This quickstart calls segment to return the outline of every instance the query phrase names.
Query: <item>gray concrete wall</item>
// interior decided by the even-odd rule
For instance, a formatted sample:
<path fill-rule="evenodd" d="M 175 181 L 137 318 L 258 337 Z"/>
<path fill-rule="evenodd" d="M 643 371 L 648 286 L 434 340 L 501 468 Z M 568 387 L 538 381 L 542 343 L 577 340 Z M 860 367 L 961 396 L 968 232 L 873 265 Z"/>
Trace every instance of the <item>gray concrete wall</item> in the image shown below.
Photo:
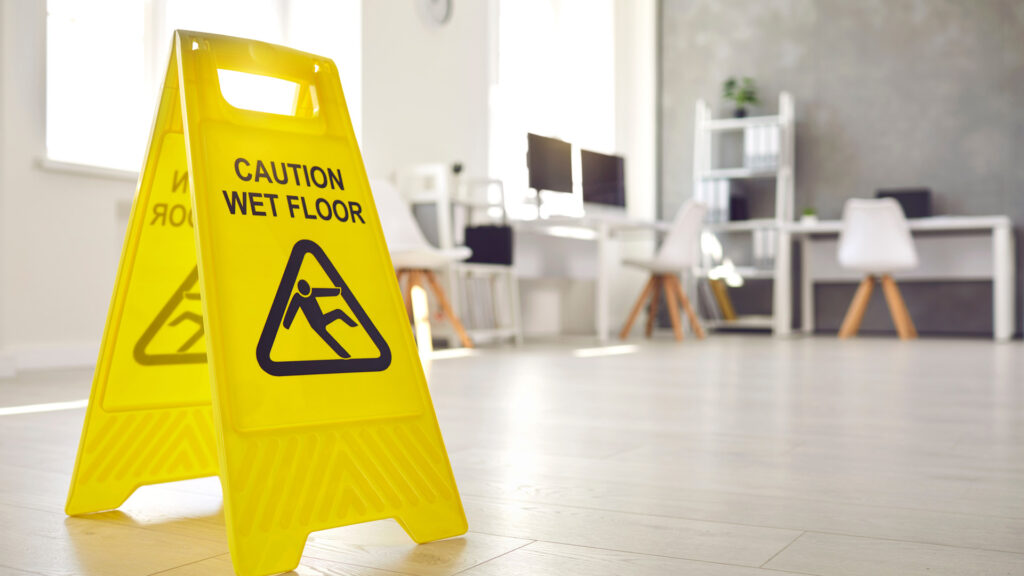
<path fill-rule="evenodd" d="M 703 97 L 725 115 L 720 96 L 722 80 L 731 75 L 750 75 L 757 80 L 764 103 L 753 113 L 775 113 L 779 89 L 794 94 L 797 114 L 796 209 L 813 206 L 823 218 L 838 218 L 844 200 L 854 196 L 868 197 L 882 187 L 927 186 L 933 190 L 933 212 L 940 214 L 1010 214 L 1017 226 L 1019 311 L 1024 254 L 1019 228 L 1024 222 L 1024 2 L 1017 0 L 661 0 L 660 209 L 670 215 L 691 192 L 694 102 Z M 918 285 L 915 290 L 910 312 L 935 333 L 983 333 L 991 330 L 989 284 L 972 285 Z M 821 330 L 835 328 L 854 288 L 839 286 L 819 290 L 817 317 Z M 882 312 L 867 317 L 865 329 L 887 330 L 891 324 Z"/>

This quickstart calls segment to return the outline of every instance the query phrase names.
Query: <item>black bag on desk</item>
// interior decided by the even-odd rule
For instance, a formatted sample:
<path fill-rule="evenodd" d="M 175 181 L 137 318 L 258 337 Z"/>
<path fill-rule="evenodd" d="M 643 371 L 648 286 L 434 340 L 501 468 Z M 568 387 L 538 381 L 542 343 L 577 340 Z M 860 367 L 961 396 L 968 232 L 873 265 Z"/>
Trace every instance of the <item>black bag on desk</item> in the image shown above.
<path fill-rule="evenodd" d="M 472 263 L 511 265 L 513 261 L 513 232 L 511 226 L 495 225 L 484 225 L 482 226 L 473 226 L 465 228 L 465 245 L 472 249 L 472 256 L 466 261 Z"/>

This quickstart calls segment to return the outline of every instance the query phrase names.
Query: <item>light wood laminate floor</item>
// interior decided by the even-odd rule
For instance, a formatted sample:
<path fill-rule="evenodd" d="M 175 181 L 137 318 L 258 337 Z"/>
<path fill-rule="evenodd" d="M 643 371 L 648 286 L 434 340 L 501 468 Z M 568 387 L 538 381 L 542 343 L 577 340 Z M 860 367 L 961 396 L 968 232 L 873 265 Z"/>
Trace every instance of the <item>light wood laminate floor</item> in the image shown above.
<path fill-rule="evenodd" d="M 416 547 L 392 520 L 311 534 L 300 575 L 575 575 L 627 574 L 766 575 L 983 575 L 1024 574 L 1024 345 L 972 340 L 835 339 L 713 335 L 705 341 L 671 342 L 664 336 L 611 355 L 578 358 L 576 346 L 566 343 L 482 351 L 471 357 L 434 360 L 429 367 L 431 388 L 471 529 L 466 536 Z M 73 519 L 62 512 L 84 412 L 80 409 L 0 416 L 0 575 L 231 575 L 217 479 L 206 479 L 142 488 L 120 510 Z M 29 373 L 0 382 L 0 407 L 74 400 L 88 397 L 91 369 Z"/>

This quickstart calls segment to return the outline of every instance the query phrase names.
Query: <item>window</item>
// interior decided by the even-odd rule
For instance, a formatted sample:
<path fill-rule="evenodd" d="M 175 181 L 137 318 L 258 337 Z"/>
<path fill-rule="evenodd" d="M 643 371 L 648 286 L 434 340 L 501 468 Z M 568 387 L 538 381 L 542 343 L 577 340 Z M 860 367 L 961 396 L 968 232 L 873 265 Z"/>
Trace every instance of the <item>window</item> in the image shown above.
<path fill-rule="evenodd" d="M 615 70 L 613 0 L 500 0 L 498 20 L 497 83 L 491 87 L 490 173 L 504 181 L 506 191 L 524 191 L 528 189 L 528 175 L 525 163 L 527 131 L 572 142 L 575 147 L 607 152 L 615 152 Z M 559 214 L 577 213 L 582 209 L 578 156 L 574 151 L 574 195 L 553 194 L 544 196 L 544 209 Z M 530 217 L 537 214 L 525 195 L 519 200 L 518 217 Z M 512 198 L 510 210 L 517 208 Z"/>
<path fill-rule="evenodd" d="M 161 83 L 165 75 L 173 29 L 187 29 L 250 38 L 284 45 L 332 58 L 338 67 L 357 137 L 360 133 L 361 89 L 361 0 L 252 0 L 242 3 L 219 0 L 48 0 L 47 43 L 47 114 L 46 137 L 48 158 L 58 161 L 134 171 L 141 167 Z"/>

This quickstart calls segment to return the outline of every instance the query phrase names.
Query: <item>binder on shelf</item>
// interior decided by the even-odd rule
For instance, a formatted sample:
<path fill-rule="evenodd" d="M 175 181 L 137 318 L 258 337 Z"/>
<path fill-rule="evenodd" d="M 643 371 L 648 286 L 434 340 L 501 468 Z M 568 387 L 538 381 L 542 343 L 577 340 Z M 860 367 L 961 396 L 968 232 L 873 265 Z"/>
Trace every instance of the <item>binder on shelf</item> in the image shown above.
<path fill-rule="evenodd" d="M 779 125 L 762 125 L 744 128 L 743 137 L 744 160 L 743 164 L 745 168 L 752 170 L 769 170 L 777 167 L 779 155 L 780 137 Z"/>
<path fill-rule="evenodd" d="M 757 153 L 754 145 L 755 133 L 758 129 L 753 126 L 747 128 L 743 128 L 743 167 L 752 170 L 757 167 L 757 158 L 755 157 Z"/>
<path fill-rule="evenodd" d="M 753 231 L 752 236 L 752 255 L 755 268 L 770 269 L 774 266 L 774 261 L 776 249 L 776 230 L 773 228 L 758 228 Z"/>
<path fill-rule="evenodd" d="M 761 169 L 765 166 L 766 150 L 767 147 L 766 142 L 767 140 L 765 130 L 763 126 L 759 126 L 754 129 L 755 137 L 755 162 L 754 169 Z"/>
<path fill-rule="evenodd" d="M 752 232 L 752 249 L 753 263 L 755 267 L 760 268 L 766 267 L 767 254 L 765 229 L 757 229 Z"/>
<path fill-rule="evenodd" d="M 780 132 L 779 128 L 776 124 L 771 126 L 767 127 L 767 161 L 766 168 L 775 168 L 778 166 L 779 156 Z"/>
<path fill-rule="evenodd" d="M 715 195 L 715 207 L 717 214 L 717 222 L 727 222 L 730 218 L 729 212 L 730 208 L 729 204 L 730 184 L 729 180 L 724 179 L 716 180 Z"/>
<path fill-rule="evenodd" d="M 705 217 L 705 223 L 718 223 L 730 221 L 730 181 L 726 179 L 706 179 L 698 181 L 695 197 L 697 201 L 704 204 L 708 207 Z"/>
<path fill-rule="evenodd" d="M 739 195 L 735 196 L 730 194 L 729 201 L 729 213 L 730 221 L 743 221 L 749 219 L 749 208 L 747 198 Z"/>

